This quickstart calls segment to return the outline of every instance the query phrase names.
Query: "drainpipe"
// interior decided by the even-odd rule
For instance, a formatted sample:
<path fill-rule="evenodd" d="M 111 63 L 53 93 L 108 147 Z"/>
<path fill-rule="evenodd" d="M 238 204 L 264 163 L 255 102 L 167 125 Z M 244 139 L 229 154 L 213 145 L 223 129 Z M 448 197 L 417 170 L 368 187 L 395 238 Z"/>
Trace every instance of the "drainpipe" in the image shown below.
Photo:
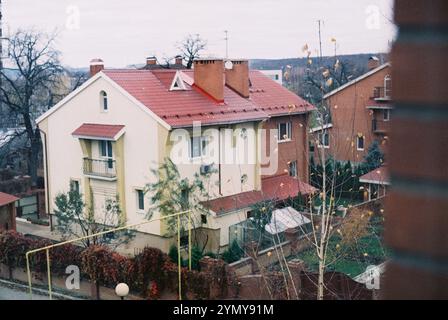
<path fill-rule="evenodd" d="M 48 178 L 48 162 L 47 141 L 47 137 L 46 133 L 37 126 L 38 130 L 43 134 L 44 138 L 44 147 L 45 167 L 45 189 L 47 208 L 47 213 L 49 217 L 50 228 L 50 232 L 54 230 L 53 226 L 52 215 L 50 212 L 50 201 L 49 197 Z"/>

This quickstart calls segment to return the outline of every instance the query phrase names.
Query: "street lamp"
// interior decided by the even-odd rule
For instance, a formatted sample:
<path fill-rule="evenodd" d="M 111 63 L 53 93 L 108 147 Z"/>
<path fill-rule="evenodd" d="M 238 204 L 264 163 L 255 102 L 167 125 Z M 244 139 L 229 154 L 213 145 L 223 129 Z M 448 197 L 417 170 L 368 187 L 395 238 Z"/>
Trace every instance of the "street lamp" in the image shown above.
<path fill-rule="evenodd" d="M 115 291 L 116 295 L 122 300 L 129 294 L 129 286 L 125 283 L 120 283 L 116 286 Z"/>

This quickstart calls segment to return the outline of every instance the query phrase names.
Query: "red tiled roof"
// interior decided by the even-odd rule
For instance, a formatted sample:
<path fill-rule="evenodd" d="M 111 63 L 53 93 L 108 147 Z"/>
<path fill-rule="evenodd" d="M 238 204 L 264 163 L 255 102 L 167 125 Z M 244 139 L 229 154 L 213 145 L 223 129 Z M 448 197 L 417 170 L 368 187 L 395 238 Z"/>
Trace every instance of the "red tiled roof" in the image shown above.
<path fill-rule="evenodd" d="M 245 192 L 230 196 L 218 198 L 207 202 L 204 205 L 211 210 L 218 214 L 220 214 L 236 210 L 249 207 L 259 202 L 267 200 L 273 200 L 278 201 L 297 196 L 299 193 L 304 195 L 313 193 L 317 191 L 317 189 L 288 175 L 281 175 L 262 179 L 262 191 L 253 191 Z"/>
<path fill-rule="evenodd" d="M 187 70 L 177 71 L 184 75 L 185 90 L 173 91 L 169 90 L 177 70 L 103 70 L 103 73 L 115 82 L 131 95 L 166 122 L 173 127 L 180 127 L 191 126 L 194 121 L 201 121 L 202 125 L 207 125 L 262 120 L 274 115 L 287 114 L 291 112 L 304 112 L 314 110 L 313 106 L 307 103 L 299 97 L 258 71 L 250 71 L 251 85 L 256 89 L 250 95 L 249 99 L 244 98 L 228 87 L 224 86 L 224 103 L 216 102 L 191 83 L 186 83 L 185 78 L 194 79 L 193 70 Z"/>
<path fill-rule="evenodd" d="M 390 184 L 389 174 L 388 171 L 387 166 L 383 166 L 381 167 L 376 169 L 364 175 L 359 178 L 360 182 L 376 184 Z"/>
<path fill-rule="evenodd" d="M 1 192 L 0 193 L 0 207 L 3 206 L 7 205 L 16 201 L 20 199 L 12 195 Z"/>
<path fill-rule="evenodd" d="M 94 124 L 83 124 L 71 134 L 75 136 L 86 137 L 99 138 L 115 140 L 118 137 L 116 137 L 124 127 L 123 125 L 116 125 Z"/>
<path fill-rule="evenodd" d="M 308 112 L 315 110 L 315 107 L 297 95 L 287 89 L 261 72 L 256 70 L 250 70 L 250 80 L 251 84 L 250 95 L 251 100 L 260 108 L 271 116 L 277 116 L 281 115 Z"/>
<path fill-rule="evenodd" d="M 195 87 L 188 86 L 188 90 L 182 91 L 169 91 L 169 87 L 176 71 L 166 70 L 148 71 L 150 70 L 105 70 L 104 73 L 144 105 L 170 125 L 173 127 L 192 126 L 193 121 L 201 121 L 203 125 L 266 119 L 268 116 L 249 100 L 243 98 L 229 88 L 225 87 L 224 92 L 224 97 L 225 103 L 219 103 L 212 100 Z"/>

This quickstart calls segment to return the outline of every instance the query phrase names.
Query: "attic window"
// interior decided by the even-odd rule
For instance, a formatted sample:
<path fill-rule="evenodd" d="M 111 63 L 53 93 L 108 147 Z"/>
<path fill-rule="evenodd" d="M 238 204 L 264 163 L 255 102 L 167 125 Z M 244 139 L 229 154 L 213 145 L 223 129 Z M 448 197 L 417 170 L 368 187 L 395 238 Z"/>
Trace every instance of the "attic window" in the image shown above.
<path fill-rule="evenodd" d="M 171 91 L 182 90 L 186 90 L 186 88 L 184 82 L 181 77 L 180 73 L 178 72 L 176 72 L 176 74 L 171 85 L 170 90 Z"/>
<path fill-rule="evenodd" d="M 100 94 L 100 101 L 101 107 L 103 112 L 107 112 L 108 110 L 108 100 L 107 93 L 105 91 L 101 91 Z"/>

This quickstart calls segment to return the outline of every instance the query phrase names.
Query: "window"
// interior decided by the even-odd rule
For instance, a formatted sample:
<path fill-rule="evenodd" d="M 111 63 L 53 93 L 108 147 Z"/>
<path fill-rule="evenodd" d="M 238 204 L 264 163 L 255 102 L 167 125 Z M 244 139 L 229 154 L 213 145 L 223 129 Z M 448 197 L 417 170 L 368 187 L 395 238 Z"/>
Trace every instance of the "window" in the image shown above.
<path fill-rule="evenodd" d="M 289 163 L 289 175 L 293 177 L 297 177 L 297 161 L 293 161 Z"/>
<path fill-rule="evenodd" d="M 110 141 L 101 140 L 100 142 L 101 152 L 101 156 L 107 158 L 112 158 L 112 142 Z"/>
<path fill-rule="evenodd" d="M 391 76 L 389 75 L 387 75 L 384 80 L 384 94 L 387 98 L 391 97 Z"/>
<path fill-rule="evenodd" d="M 72 192 L 76 191 L 74 192 L 77 192 L 79 195 L 80 191 L 79 181 L 75 180 L 71 180 L 70 183 L 70 191 Z"/>
<path fill-rule="evenodd" d="M 329 148 L 329 133 L 327 132 L 322 132 L 324 133 L 319 133 L 318 136 L 319 143 L 319 147 Z"/>
<path fill-rule="evenodd" d="M 191 137 L 190 142 L 190 157 L 193 158 L 204 156 L 206 153 L 207 140 L 206 137 Z"/>
<path fill-rule="evenodd" d="M 105 91 L 101 91 L 100 94 L 101 106 L 103 111 L 108 111 L 108 100 L 107 93 Z"/>
<path fill-rule="evenodd" d="M 291 123 L 289 122 L 285 123 L 282 123 L 278 124 L 278 132 L 279 136 L 278 137 L 278 141 L 286 141 L 291 140 Z"/>
<path fill-rule="evenodd" d="M 185 248 L 188 247 L 189 243 L 189 239 L 188 234 L 186 235 L 184 235 L 180 237 L 180 246 L 181 248 Z"/>
<path fill-rule="evenodd" d="M 385 121 L 389 121 L 390 119 L 390 111 L 389 109 L 385 109 L 384 111 L 383 109 L 383 120 Z"/>
<path fill-rule="evenodd" d="M 110 141 L 100 140 L 100 151 L 101 157 L 106 158 L 104 159 L 108 160 L 108 166 L 111 170 L 113 167 L 113 161 L 112 142 Z"/>
<path fill-rule="evenodd" d="M 143 190 L 136 190 L 137 196 L 137 201 L 138 209 L 139 211 L 143 211 L 145 210 L 144 201 L 144 194 Z"/>
<path fill-rule="evenodd" d="M 201 214 L 201 223 L 203 224 L 207 224 L 207 215 L 203 214 Z"/>
<path fill-rule="evenodd" d="M 364 149 L 364 137 L 359 135 L 357 137 L 357 150 L 359 151 L 363 151 Z"/>
<path fill-rule="evenodd" d="M 309 152 L 312 153 L 316 150 L 315 149 L 314 145 L 310 140 L 309 145 Z"/>

